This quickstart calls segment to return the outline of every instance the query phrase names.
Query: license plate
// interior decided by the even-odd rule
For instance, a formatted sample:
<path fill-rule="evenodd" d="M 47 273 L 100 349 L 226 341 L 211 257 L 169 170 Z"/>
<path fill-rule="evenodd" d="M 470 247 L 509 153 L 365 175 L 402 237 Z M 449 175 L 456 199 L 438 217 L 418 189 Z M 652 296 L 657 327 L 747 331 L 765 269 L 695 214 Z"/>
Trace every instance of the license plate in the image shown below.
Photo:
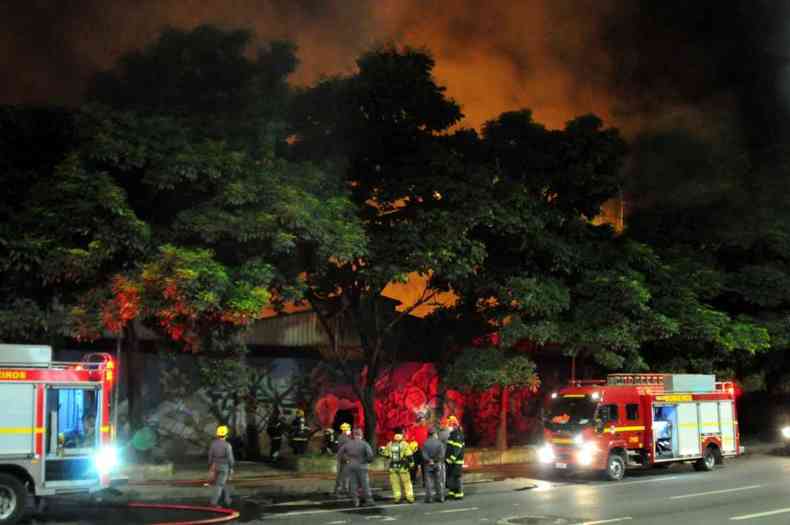
<path fill-rule="evenodd" d="M 565 469 L 567 468 L 567 464 L 565 463 L 555 463 L 555 468 L 560 469 Z"/>

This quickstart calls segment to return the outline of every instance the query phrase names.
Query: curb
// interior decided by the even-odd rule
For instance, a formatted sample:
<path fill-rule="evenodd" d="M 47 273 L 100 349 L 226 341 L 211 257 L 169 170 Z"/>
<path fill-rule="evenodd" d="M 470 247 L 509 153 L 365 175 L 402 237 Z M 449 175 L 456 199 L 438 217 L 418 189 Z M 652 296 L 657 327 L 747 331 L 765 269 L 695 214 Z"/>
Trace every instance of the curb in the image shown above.
<path fill-rule="evenodd" d="M 242 477 L 229 483 L 233 495 L 237 497 L 255 497 L 283 499 L 293 497 L 326 496 L 334 491 L 334 479 L 308 480 L 301 480 L 297 478 L 290 480 L 279 479 L 271 483 L 264 478 L 245 481 Z M 147 502 L 202 499 L 209 499 L 212 488 L 204 485 L 193 485 L 177 486 L 166 484 L 152 484 L 150 485 L 131 485 L 117 491 L 117 494 L 103 496 L 104 501 L 121 503 L 132 501 Z M 496 472 L 469 472 L 464 474 L 464 484 L 473 484 L 495 482 L 499 477 Z M 381 493 L 389 493 L 389 484 L 386 477 L 377 475 L 371 477 L 371 488 Z M 423 490 L 422 485 L 417 485 L 416 490 Z"/>

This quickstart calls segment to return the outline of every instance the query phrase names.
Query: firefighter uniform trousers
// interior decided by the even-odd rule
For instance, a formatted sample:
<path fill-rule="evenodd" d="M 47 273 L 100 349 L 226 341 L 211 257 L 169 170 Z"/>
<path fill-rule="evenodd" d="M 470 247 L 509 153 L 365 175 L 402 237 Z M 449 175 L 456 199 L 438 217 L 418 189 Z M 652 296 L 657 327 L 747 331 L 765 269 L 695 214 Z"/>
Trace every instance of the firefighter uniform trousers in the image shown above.
<path fill-rule="evenodd" d="M 396 503 L 401 502 L 402 494 L 408 502 L 413 503 L 414 499 L 413 486 L 411 482 L 410 470 L 407 468 L 393 469 L 391 468 L 389 472 L 389 477 L 393 493 L 393 501 Z"/>
<path fill-rule="evenodd" d="M 225 506 L 229 507 L 231 503 L 231 496 L 229 487 L 227 485 L 228 478 L 230 473 L 230 467 L 227 465 L 215 465 L 216 475 L 212 488 L 210 500 L 210 505 L 217 505 L 221 499 Z"/>
<path fill-rule="evenodd" d="M 341 434 L 338 440 L 338 452 L 336 456 L 336 476 L 334 492 L 335 496 L 345 493 L 349 493 L 350 477 L 347 466 L 342 459 L 339 452 L 342 447 L 350 438 L 345 434 Z M 367 480 L 367 471 L 365 474 Z"/>
<path fill-rule="evenodd" d="M 429 464 L 423 463 L 425 490 L 425 498 L 426 502 L 437 501 L 444 502 L 444 468 L 442 464 L 433 463 Z"/>
<path fill-rule="evenodd" d="M 373 498 L 369 480 L 368 465 L 352 464 L 347 464 L 343 470 L 346 477 L 350 485 L 350 492 L 355 505 L 359 502 L 360 497 L 364 498 L 364 501 L 369 504 L 373 502 Z"/>
<path fill-rule="evenodd" d="M 463 434 L 460 429 L 455 429 L 450 435 L 447 444 L 446 471 L 446 478 L 447 494 L 449 498 L 460 499 L 464 498 L 463 483 L 464 446 L 465 446 Z"/>

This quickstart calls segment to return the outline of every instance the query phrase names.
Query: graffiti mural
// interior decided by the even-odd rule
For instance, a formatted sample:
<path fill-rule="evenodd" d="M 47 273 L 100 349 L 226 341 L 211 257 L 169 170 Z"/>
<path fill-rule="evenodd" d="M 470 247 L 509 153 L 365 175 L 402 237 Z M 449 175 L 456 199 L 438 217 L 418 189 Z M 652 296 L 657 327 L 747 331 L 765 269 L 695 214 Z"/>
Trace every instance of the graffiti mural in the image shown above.
<path fill-rule="evenodd" d="M 244 443 L 246 451 L 268 451 L 267 420 L 276 407 L 289 424 L 296 409 L 303 409 L 314 438 L 312 449 L 317 450 L 323 430 L 332 427 L 337 429 L 344 420 L 357 427 L 363 426 L 363 411 L 351 388 L 329 363 L 318 359 L 294 358 L 274 358 L 257 355 L 247 356 L 243 381 L 228 381 L 226 387 L 217 384 L 207 385 L 201 378 L 198 359 L 190 355 L 164 356 L 149 352 L 145 360 L 145 421 L 158 435 L 157 454 L 163 457 L 203 454 L 218 422 L 229 423 L 236 438 Z M 377 437 L 381 441 L 389 439 L 395 427 L 404 427 L 407 433 L 424 422 L 437 425 L 443 417 L 454 415 L 464 424 L 468 442 L 474 446 L 490 446 L 495 442 L 499 413 L 499 394 L 497 389 L 475 394 L 443 389 L 434 364 L 411 362 L 401 364 L 380 377 L 376 384 Z M 539 433 L 539 416 L 536 396 L 526 390 L 511 393 L 508 421 L 511 443 L 524 443 Z M 130 439 L 127 431 L 118 435 Z"/>

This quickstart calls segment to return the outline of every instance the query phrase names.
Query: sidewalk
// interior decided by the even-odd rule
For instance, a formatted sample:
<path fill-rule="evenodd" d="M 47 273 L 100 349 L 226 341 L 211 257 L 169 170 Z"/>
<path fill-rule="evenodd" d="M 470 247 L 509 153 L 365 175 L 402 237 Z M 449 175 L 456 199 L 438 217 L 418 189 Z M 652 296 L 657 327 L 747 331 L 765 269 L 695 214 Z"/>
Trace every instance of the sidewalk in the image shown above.
<path fill-rule="evenodd" d="M 331 498 L 335 482 L 335 474 L 302 474 L 276 469 L 269 465 L 249 462 L 241 462 L 237 465 L 235 477 L 230 483 L 235 497 L 252 498 L 256 500 L 281 501 L 299 498 Z M 170 480 L 129 481 L 128 485 L 119 489 L 121 494 L 116 497 L 130 501 L 183 501 L 209 498 L 211 488 L 204 485 L 207 469 L 199 469 L 193 465 L 188 466 L 176 466 Z M 464 470 L 464 484 L 470 484 L 494 481 L 514 477 L 529 477 L 535 473 L 530 464 L 519 464 L 486 466 Z M 387 472 L 373 471 L 369 473 L 374 494 L 389 497 L 389 484 Z M 418 479 L 414 492 L 422 492 L 422 487 Z"/>

